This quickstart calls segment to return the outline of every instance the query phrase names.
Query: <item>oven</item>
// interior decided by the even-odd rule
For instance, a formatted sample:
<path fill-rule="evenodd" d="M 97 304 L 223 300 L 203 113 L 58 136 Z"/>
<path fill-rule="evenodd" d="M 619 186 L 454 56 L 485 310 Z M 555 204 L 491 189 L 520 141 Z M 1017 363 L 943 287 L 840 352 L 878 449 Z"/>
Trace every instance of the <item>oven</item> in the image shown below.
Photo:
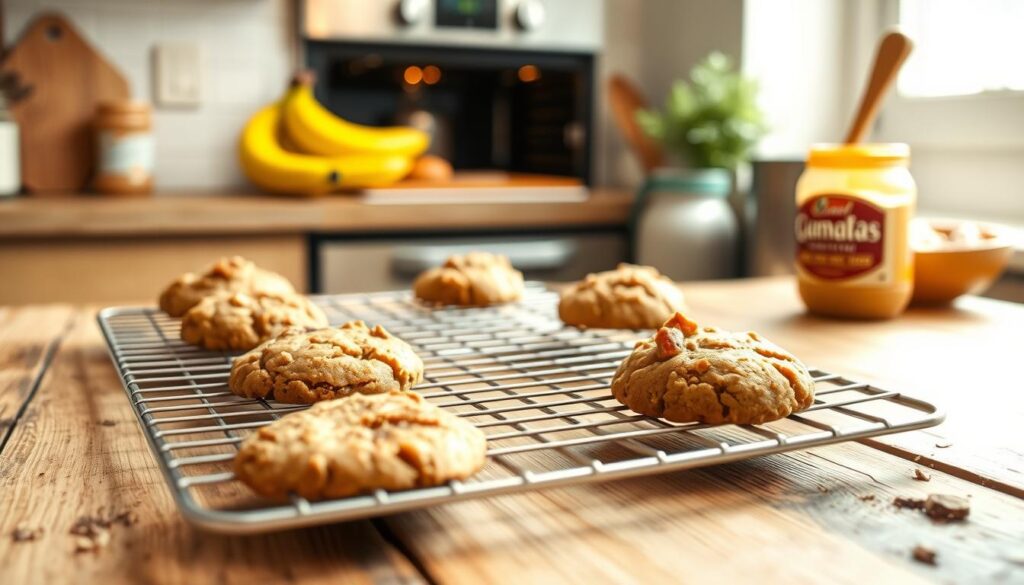
<path fill-rule="evenodd" d="M 306 0 L 301 18 L 303 59 L 317 75 L 316 97 L 331 111 L 354 122 L 373 125 L 405 124 L 419 127 L 431 134 L 431 152 L 448 160 L 457 171 L 496 171 L 515 176 L 574 178 L 586 186 L 590 183 L 593 140 L 594 64 L 603 36 L 602 3 L 589 0 L 411 0 L 400 1 Z"/>

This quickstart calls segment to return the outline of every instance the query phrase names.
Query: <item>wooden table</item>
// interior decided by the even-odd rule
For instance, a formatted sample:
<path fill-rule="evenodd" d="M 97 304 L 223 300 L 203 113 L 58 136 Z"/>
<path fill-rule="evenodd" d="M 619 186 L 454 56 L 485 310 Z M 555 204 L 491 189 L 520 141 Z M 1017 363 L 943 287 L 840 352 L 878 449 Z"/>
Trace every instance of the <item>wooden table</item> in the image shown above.
<path fill-rule="evenodd" d="M 684 288 L 696 319 L 730 328 L 756 328 L 816 366 L 875 381 L 940 404 L 948 410 L 948 421 L 939 427 L 862 443 L 847 443 L 692 471 L 466 502 L 374 520 L 250 537 L 228 537 L 200 532 L 183 523 L 130 410 L 95 323 L 95 307 L 54 305 L 0 308 L 0 563 L 0 583 L 103 582 L 269 583 L 274 582 L 529 583 L 546 581 L 587 583 L 720 582 L 837 582 L 856 583 L 936 581 L 970 583 L 1024 582 L 1024 389 L 1019 372 L 1024 355 L 1024 306 L 968 297 L 949 309 L 913 310 L 898 320 L 881 323 L 835 322 L 805 316 L 788 279 L 693 284 Z M 919 512 L 893 507 L 894 496 L 923 497 L 934 492 L 969 497 L 972 511 L 966 523 L 936 524 Z M 101 511 L 108 514 L 130 511 L 138 521 L 112 526 L 110 543 L 97 552 L 74 552 L 76 541 L 69 531 L 79 517 Z M 910 553 L 917 544 L 937 551 L 937 567 L 913 561 Z M 12 530 L 42 528 L 35 540 L 14 541 Z M 913 480 L 915 469 L 925 470 L 931 481 Z"/>

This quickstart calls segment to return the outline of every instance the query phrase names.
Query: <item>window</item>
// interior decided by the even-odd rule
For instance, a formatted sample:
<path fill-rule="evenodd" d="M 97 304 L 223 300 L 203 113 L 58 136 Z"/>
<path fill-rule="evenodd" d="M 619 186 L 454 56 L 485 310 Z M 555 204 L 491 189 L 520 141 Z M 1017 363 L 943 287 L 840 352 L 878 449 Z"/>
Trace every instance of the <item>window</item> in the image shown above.
<path fill-rule="evenodd" d="M 1019 66 L 1024 51 L 1024 2 L 1013 0 L 900 0 L 898 4 L 898 24 L 915 42 L 915 49 L 905 65 L 898 81 L 899 94 L 908 97 L 928 97 L 961 96 L 1001 90 L 1024 90 L 1024 67 Z"/>

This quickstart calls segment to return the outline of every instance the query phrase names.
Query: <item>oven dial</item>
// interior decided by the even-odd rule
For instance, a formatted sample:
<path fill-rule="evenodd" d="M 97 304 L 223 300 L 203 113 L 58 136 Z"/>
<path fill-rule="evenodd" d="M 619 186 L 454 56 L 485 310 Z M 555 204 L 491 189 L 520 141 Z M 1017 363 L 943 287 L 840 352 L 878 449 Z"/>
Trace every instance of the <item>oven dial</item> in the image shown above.
<path fill-rule="evenodd" d="M 397 7 L 397 18 L 400 23 L 407 26 L 417 24 L 423 20 L 429 8 L 429 0 L 399 0 Z"/>
<path fill-rule="evenodd" d="M 546 11 L 544 5 L 541 0 L 521 0 L 516 9 L 515 16 L 516 22 L 520 28 L 526 31 L 533 31 L 539 29 L 544 23 L 546 16 Z"/>

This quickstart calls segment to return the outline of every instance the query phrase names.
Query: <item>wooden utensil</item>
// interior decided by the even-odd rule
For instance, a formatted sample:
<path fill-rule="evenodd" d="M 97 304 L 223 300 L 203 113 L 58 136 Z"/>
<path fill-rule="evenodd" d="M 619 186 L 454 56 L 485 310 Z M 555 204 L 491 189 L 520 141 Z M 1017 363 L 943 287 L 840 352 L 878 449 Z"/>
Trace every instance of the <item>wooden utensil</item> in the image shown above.
<path fill-rule="evenodd" d="M 16 75 L 21 85 L 30 90 L 25 97 L 11 105 L 11 112 L 21 128 L 22 183 L 28 191 L 41 194 L 80 191 L 86 187 L 95 164 L 95 148 L 92 127 L 98 104 L 104 101 L 117 101 L 130 99 L 129 85 L 117 69 L 108 62 L 85 40 L 64 16 L 54 13 L 40 15 L 30 23 L 4 60 L 2 66 L 3 73 Z"/>
<path fill-rule="evenodd" d="M 647 107 L 647 103 L 643 96 L 628 79 L 621 75 L 615 74 L 609 80 L 608 85 L 610 101 L 614 118 L 619 129 L 641 164 L 645 172 L 649 173 L 664 164 L 664 153 L 660 145 L 640 128 L 636 120 L 636 112 Z"/>
<path fill-rule="evenodd" d="M 912 41 L 900 32 L 892 32 L 883 37 L 879 45 L 870 78 L 861 100 L 859 108 L 845 141 L 848 144 L 862 142 L 866 137 L 877 115 L 880 105 L 913 47 Z"/>

